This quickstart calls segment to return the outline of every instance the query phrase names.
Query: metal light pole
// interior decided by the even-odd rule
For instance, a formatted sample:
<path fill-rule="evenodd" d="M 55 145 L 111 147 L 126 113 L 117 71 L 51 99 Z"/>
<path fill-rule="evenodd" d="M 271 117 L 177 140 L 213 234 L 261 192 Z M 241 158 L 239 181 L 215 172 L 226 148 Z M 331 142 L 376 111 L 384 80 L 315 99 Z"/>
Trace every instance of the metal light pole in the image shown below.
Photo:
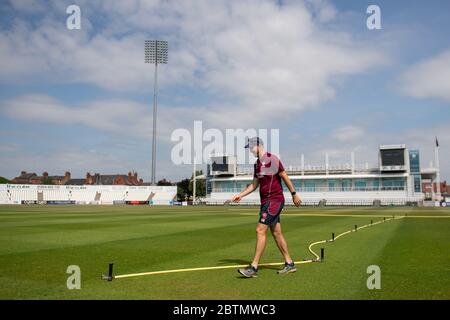
<path fill-rule="evenodd" d="M 168 42 L 159 40 L 145 40 L 145 63 L 154 63 L 155 67 L 154 89 L 153 106 L 153 113 L 152 154 L 151 182 L 152 186 L 156 184 L 155 180 L 156 156 L 156 136 L 157 114 L 157 68 L 158 64 L 167 64 L 168 58 Z"/>
<path fill-rule="evenodd" d="M 194 155 L 193 173 L 193 205 L 195 205 L 196 195 L 196 160 Z"/>

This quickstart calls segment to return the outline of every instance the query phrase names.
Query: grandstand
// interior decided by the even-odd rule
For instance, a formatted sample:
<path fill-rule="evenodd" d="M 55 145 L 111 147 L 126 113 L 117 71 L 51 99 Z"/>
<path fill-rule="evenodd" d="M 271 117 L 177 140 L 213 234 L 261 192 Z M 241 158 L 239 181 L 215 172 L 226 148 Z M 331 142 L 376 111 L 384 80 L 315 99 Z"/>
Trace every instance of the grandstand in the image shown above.
<path fill-rule="evenodd" d="M 296 189 L 300 194 L 304 205 L 342 206 L 403 205 L 423 205 L 424 195 L 421 189 L 422 176 L 427 179 L 436 179 L 436 169 L 427 168 L 423 173 L 420 167 L 419 150 L 408 150 L 405 145 L 388 145 L 379 147 L 379 157 L 376 165 L 355 165 L 354 154 L 352 154 L 350 164 L 330 165 L 326 156 L 325 165 L 305 165 L 303 155 L 300 165 L 284 165 Z M 230 198 L 234 194 L 243 190 L 253 180 L 253 167 L 237 164 L 236 157 L 226 154 L 215 154 L 210 157 L 210 162 L 207 166 L 207 191 L 206 204 L 219 204 Z M 248 205 L 259 204 L 259 197 L 258 192 L 254 192 L 241 200 L 241 204 Z M 286 187 L 284 186 L 286 205 L 292 205 L 292 199 Z"/>
<path fill-rule="evenodd" d="M 177 190 L 176 186 L 130 186 L 108 185 L 85 185 L 81 186 L 61 185 L 36 185 L 14 184 L 4 184 L 0 186 L 0 204 L 62 204 L 66 203 L 81 204 L 126 204 L 124 203 L 137 204 L 168 205 L 173 204 L 176 196 Z"/>
<path fill-rule="evenodd" d="M 378 164 L 374 165 L 356 165 L 352 154 L 350 164 L 329 165 L 327 156 L 324 165 L 305 165 L 303 155 L 299 165 L 284 165 L 296 189 L 301 196 L 303 205 L 312 206 L 370 206 L 415 205 L 429 204 L 424 202 L 424 194 L 422 190 L 422 182 L 436 183 L 437 168 L 421 169 L 419 151 L 407 149 L 405 145 L 379 146 Z M 169 205 L 176 204 L 177 186 L 106 185 L 44 185 L 22 184 L 2 184 L 0 188 L 0 204 L 136 204 Z M 206 185 L 207 196 L 203 201 L 207 204 L 222 204 L 235 194 L 243 190 L 253 180 L 253 166 L 238 165 L 235 155 L 216 154 L 211 156 L 210 162 L 207 166 Z M 242 199 L 240 205 L 258 205 L 260 199 L 257 191 Z M 287 189 L 284 185 L 286 205 L 292 205 L 292 199 Z"/>

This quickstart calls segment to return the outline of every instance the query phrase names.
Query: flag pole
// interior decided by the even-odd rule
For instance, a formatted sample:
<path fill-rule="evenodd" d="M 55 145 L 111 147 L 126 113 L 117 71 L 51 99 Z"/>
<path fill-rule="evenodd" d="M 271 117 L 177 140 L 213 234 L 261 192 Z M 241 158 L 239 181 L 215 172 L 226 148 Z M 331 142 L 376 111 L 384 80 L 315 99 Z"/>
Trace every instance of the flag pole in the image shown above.
<path fill-rule="evenodd" d="M 436 172 L 436 200 L 439 201 L 441 200 L 440 180 L 440 173 L 439 154 L 439 145 L 437 137 L 435 137 L 435 154 Z"/>

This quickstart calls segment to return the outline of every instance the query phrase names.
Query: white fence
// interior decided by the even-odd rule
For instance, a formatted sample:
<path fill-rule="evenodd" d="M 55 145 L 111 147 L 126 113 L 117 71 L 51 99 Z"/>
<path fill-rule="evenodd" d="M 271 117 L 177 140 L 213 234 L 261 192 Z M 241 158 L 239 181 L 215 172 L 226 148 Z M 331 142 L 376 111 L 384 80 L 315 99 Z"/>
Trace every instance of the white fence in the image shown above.
<path fill-rule="evenodd" d="M 127 201 L 136 202 L 140 201 L 142 202 L 149 201 L 149 204 L 158 205 L 171 205 L 175 199 L 177 191 L 177 186 L 130 186 L 108 185 L 85 185 L 81 186 L 63 185 L 30 185 L 8 184 L 0 184 L 0 204 L 21 204 L 25 202 L 45 203 L 49 201 L 72 202 L 79 204 L 105 204 L 124 203 Z"/>
<path fill-rule="evenodd" d="M 423 194 L 419 193 L 415 193 L 414 195 L 408 195 L 406 191 L 370 191 L 334 192 L 298 192 L 302 200 L 302 205 L 317 205 L 325 198 L 327 207 L 335 205 L 339 206 L 343 205 L 354 206 L 371 206 L 375 200 L 380 200 L 381 205 L 405 205 L 409 202 L 421 202 L 423 199 Z M 212 192 L 209 197 L 206 198 L 206 203 L 213 204 L 218 204 L 223 203 L 237 193 L 229 192 Z M 241 200 L 240 204 L 245 205 L 257 205 L 260 203 L 259 196 L 259 192 L 255 191 Z M 290 193 L 284 193 L 286 205 L 293 205 Z"/>

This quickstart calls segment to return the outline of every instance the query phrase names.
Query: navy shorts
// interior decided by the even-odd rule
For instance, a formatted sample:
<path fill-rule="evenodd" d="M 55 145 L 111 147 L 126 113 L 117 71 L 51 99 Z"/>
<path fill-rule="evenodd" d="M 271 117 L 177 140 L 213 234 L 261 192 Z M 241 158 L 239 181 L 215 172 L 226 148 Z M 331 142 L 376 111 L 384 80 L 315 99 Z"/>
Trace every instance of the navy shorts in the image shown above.
<path fill-rule="evenodd" d="M 266 203 L 262 204 L 261 205 L 260 210 L 259 223 L 261 223 L 267 225 L 275 225 L 280 222 L 280 214 L 284 206 L 284 202 L 278 201 L 267 201 Z"/>

